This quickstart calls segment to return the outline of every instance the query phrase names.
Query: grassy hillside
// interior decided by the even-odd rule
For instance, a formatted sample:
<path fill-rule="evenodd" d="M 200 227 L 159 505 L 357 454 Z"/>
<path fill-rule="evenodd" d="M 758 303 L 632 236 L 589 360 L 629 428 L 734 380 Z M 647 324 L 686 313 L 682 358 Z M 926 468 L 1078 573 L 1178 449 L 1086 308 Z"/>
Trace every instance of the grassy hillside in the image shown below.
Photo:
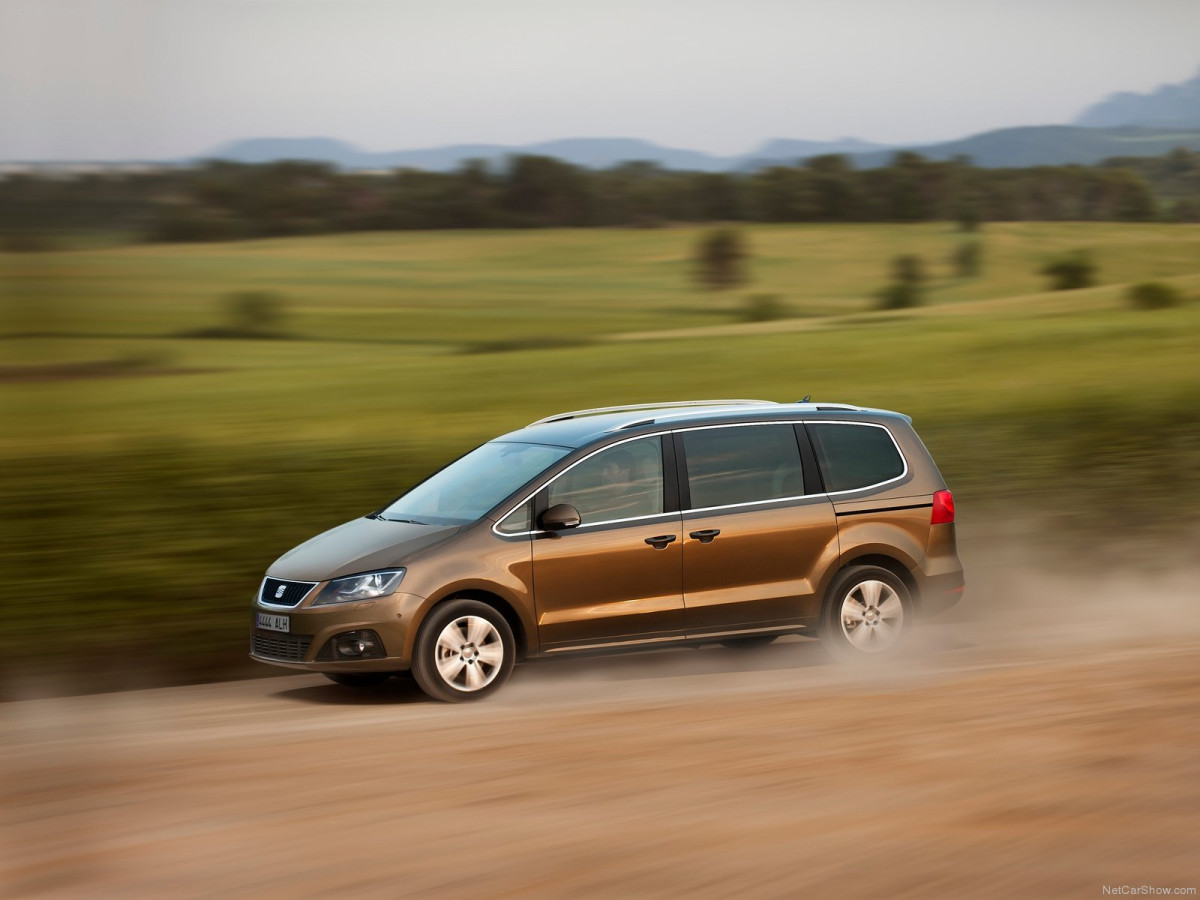
<path fill-rule="evenodd" d="M 929 302 L 939 304 L 1035 293 L 1045 288 L 1038 268 L 1057 252 L 1080 247 L 1091 249 L 1099 261 L 1104 284 L 1183 275 L 1200 270 L 1200 234 L 1195 227 L 1174 225 L 1017 223 L 990 225 L 984 234 L 984 273 L 979 279 L 954 279 L 948 259 L 962 236 L 946 225 L 755 226 L 746 228 L 752 284 L 729 296 L 696 290 L 690 279 L 692 253 L 701 229 L 479 231 L 370 234 L 203 245 L 142 246 L 84 252 L 0 256 L 15 303 L 7 305 L 0 333 L 44 332 L 139 337 L 160 336 L 222 324 L 221 296 L 231 291 L 265 289 L 282 293 L 290 303 L 287 331 L 318 339 L 458 344 L 518 337 L 580 338 L 610 333 L 713 324 L 734 318 L 742 294 L 775 293 L 799 316 L 864 311 L 889 277 L 889 262 L 900 253 L 919 254 L 932 278 Z"/>
<path fill-rule="evenodd" d="M 959 237 L 942 226 L 751 228 L 755 283 L 741 292 L 779 292 L 803 318 L 751 325 L 737 324 L 734 299 L 701 294 L 687 285 L 688 257 L 696 231 L 449 233 L 288 240 L 204 247 L 161 247 L 7 257 L 2 333 L 42 333 L 0 341 L 0 528 L 7 595 L 0 648 L 9 675 L 42 664 L 95 677 L 132 668 L 174 680 L 231 672 L 243 657 L 247 603 L 272 558 L 317 531 L 365 512 L 474 443 L 554 411 L 591 405 L 718 396 L 827 399 L 895 408 L 910 413 L 957 494 L 964 528 L 988 527 L 1003 518 L 1055 526 L 1050 540 L 1124 549 L 1131 538 L 1179 543 L 1200 520 L 1200 301 L 1153 312 L 1133 311 L 1123 302 L 1124 283 L 1158 277 L 1200 297 L 1200 229 L 1191 226 L 1061 225 L 989 226 L 983 278 L 935 281 L 931 306 L 904 313 L 870 311 L 888 259 L 900 251 L 942 259 Z M 168 336 L 221 321 L 220 295 L 243 287 L 280 291 L 295 303 L 287 340 L 199 340 Z M 1093 249 L 1105 284 L 1087 290 L 1046 294 L 1033 270 L 1050 253 L 1075 246 Z M 481 344 L 521 346 L 532 335 L 587 343 L 510 352 L 478 352 Z"/>

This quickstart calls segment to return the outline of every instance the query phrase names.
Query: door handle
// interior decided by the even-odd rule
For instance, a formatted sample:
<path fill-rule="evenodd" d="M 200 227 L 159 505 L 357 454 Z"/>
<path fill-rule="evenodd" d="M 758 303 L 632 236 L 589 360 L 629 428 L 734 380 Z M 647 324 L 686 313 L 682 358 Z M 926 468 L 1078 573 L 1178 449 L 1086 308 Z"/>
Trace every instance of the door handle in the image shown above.
<path fill-rule="evenodd" d="M 690 532 L 689 537 L 696 539 L 705 544 L 710 543 L 720 534 L 720 529 L 707 529 Z"/>
<path fill-rule="evenodd" d="M 677 535 L 661 535 L 645 539 L 645 543 L 652 546 L 657 550 L 665 549 L 669 544 L 677 539 Z"/>

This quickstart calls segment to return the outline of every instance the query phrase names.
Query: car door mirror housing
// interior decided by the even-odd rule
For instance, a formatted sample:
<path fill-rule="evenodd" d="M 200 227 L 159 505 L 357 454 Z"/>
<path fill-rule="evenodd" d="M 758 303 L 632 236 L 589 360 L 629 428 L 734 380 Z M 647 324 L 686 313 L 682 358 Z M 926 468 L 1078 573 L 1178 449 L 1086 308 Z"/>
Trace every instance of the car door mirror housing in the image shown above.
<path fill-rule="evenodd" d="M 579 511 L 569 504 L 556 504 L 543 512 L 539 518 L 539 522 L 542 529 L 550 531 L 559 531 L 576 527 L 581 523 Z"/>

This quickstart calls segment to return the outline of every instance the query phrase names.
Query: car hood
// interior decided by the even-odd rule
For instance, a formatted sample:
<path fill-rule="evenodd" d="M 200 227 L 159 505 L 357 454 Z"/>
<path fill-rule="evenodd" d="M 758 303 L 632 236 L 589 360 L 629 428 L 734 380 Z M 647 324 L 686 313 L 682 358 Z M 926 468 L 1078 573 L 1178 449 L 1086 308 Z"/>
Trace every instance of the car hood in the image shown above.
<path fill-rule="evenodd" d="M 299 545 L 277 559 L 266 572 L 267 576 L 287 580 L 318 581 L 403 565 L 405 558 L 415 552 L 447 538 L 460 530 L 460 526 L 429 525 L 360 518 L 331 529 Z"/>

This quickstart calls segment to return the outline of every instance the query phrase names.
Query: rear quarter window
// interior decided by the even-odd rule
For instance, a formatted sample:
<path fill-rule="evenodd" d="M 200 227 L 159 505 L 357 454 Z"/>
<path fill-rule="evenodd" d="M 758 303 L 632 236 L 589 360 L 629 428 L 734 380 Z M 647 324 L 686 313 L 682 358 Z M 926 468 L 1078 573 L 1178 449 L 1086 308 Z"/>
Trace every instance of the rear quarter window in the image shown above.
<path fill-rule="evenodd" d="M 811 423 L 806 426 L 812 438 L 827 491 L 831 493 L 860 489 L 898 478 L 905 472 L 905 462 L 888 430 L 884 426 L 852 423 Z"/>

